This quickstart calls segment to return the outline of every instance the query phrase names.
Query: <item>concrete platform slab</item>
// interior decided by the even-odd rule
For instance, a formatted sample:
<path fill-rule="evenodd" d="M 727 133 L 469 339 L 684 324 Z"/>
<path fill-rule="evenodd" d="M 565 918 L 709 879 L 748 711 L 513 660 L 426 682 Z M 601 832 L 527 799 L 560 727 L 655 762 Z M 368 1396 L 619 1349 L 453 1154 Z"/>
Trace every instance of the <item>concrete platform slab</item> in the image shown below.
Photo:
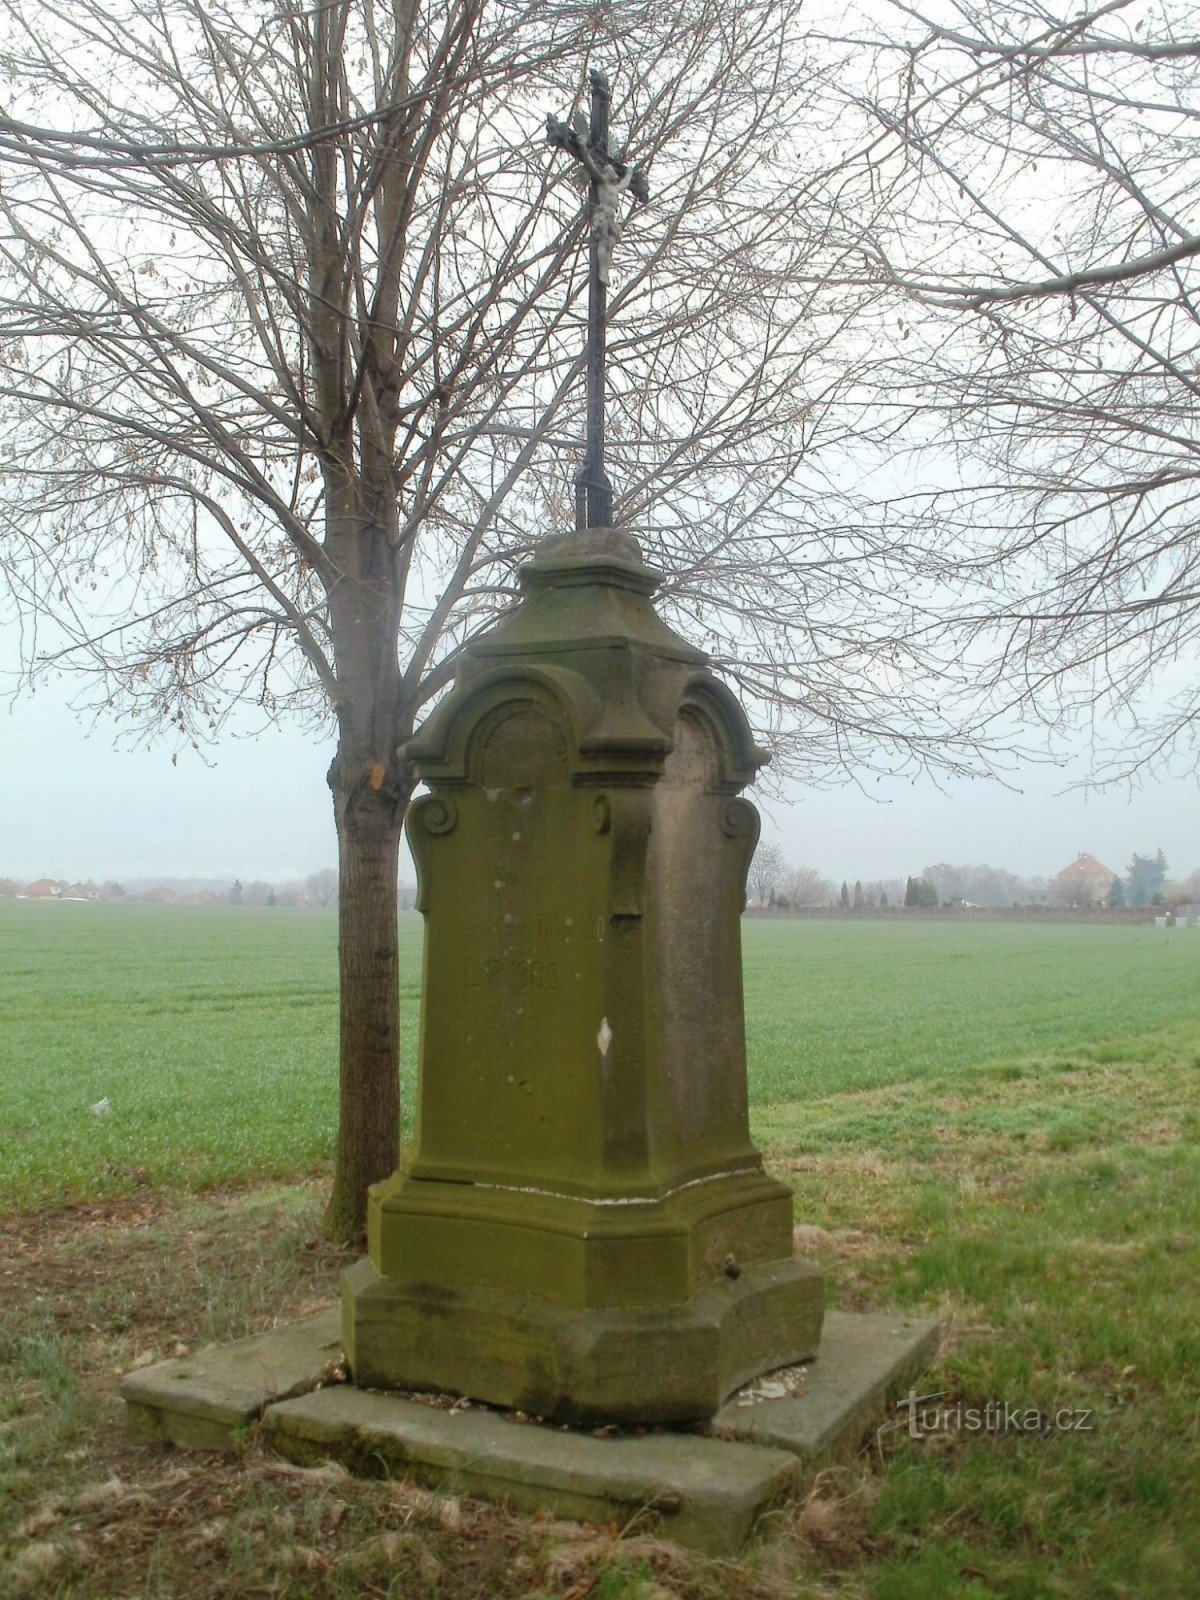
<path fill-rule="evenodd" d="M 341 1311 L 335 1307 L 283 1327 L 129 1373 L 120 1386 L 126 1406 L 127 1433 L 133 1440 L 169 1442 L 186 1448 L 230 1449 L 238 1431 L 258 1419 L 269 1404 L 315 1389 L 341 1355 Z"/>
<path fill-rule="evenodd" d="M 871 1423 L 882 1419 L 888 1400 L 930 1363 L 938 1345 L 939 1329 L 937 1321 L 886 1314 L 827 1311 L 818 1356 L 806 1368 L 798 1392 L 777 1398 L 767 1397 L 745 1404 L 735 1395 L 721 1408 L 706 1429 L 712 1436 L 789 1450 L 811 1466 L 835 1460 L 840 1446 L 846 1453 L 855 1450 Z"/>
<path fill-rule="evenodd" d="M 264 1420 L 270 1444 L 289 1458 L 309 1465 L 332 1457 L 361 1472 L 395 1471 L 431 1485 L 506 1501 L 527 1512 L 545 1508 L 562 1517 L 623 1525 L 643 1517 L 659 1525 L 668 1538 L 715 1555 L 735 1553 L 743 1545 L 760 1511 L 787 1493 L 797 1475 L 796 1457 L 785 1451 L 675 1432 L 603 1438 L 553 1425 L 520 1422 L 486 1409 L 447 1410 L 343 1384 L 270 1407 Z"/>
<path fill-rule="evenodd" d="M 326 1380 L 341 1349 L 341 1312 L 335 1308 L 285 1328 L 129 1375 L 122 1386 L 132 1438 L 203 1448 L 230 1448 L 238 1431 L 262 1416 L 268 1441 L 280 1452 L 305 1464 L 333 1458 L 364 1474 L 390 1473 L 566 1517 L 623 1525 L 643 1517 L 674 1541 L 717 1555 L 738 1551 L 761 1513 L 795 1491 L 820 1468 L 855 1451 L 890 1401 L 933 1356 L 938 1339 L 936 1322 L 898 1315 L 827 1312 L 818 1356 L 804 1367 L 767 1375 L 731 1399 L 703 1429 L 616 1433 L 612 1437 L 518 1418 L 480 1405 L 449 1408 L 400 1395 Z"/>

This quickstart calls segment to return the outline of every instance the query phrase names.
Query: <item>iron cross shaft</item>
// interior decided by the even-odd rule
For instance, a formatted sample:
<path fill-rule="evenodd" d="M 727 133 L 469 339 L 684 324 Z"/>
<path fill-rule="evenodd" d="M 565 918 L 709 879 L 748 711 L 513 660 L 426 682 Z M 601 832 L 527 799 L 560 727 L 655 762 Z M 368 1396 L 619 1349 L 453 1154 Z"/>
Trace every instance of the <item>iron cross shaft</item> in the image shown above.
<path fill-rule="evenodd" d="M 640 168 L 630 168 L 608 149 L 610 89 L 603 71 L 594 68 L 590 72 L 590 118 L 578 112 L 572 124 L 547 116 L 547 142 L 566 151 L 583 166 L 589 178 L 588 211 L 590 246 L 588 312 L 586 440 L 585 460 L 576 478 L 576 529 L 612 526 L 612 488 L 604 466 L 604 428 L 607 292 L 612 251 L 621 230 L 620 204 L 626 193 L 644 203 L 649 197 L 647 174 Z"/>

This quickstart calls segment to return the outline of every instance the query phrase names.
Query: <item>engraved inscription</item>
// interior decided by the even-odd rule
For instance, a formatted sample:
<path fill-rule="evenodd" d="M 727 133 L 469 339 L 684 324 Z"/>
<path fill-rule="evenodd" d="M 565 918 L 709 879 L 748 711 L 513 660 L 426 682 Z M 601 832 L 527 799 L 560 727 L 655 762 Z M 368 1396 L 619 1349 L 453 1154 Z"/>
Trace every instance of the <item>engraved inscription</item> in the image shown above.
<path fill-rule="evenodd" d="M 503 916 L 503 934 L 508 935 L 517 934 L 530 943 L 553 942 L 557 944 L 565 943 L 570 937 L 569 930 L 573 925 L 573 919 L 569 917 L 562 919 L 546 914 L 525 915 L 506 912 Z"/>
<path fill-rule="evenodd" d="M 557 992 L 559 980 L 558 963 L 533 957 L 496 955 L 472 960 L 467 965 L 466 985 L 467 989 L 516 992 L 542 991 Z"/>

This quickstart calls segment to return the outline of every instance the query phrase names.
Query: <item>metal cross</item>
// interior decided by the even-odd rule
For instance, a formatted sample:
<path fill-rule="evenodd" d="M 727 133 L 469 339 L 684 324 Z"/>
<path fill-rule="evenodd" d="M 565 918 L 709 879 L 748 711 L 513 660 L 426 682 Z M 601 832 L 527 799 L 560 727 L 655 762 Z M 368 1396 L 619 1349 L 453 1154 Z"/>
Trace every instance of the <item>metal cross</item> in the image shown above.
<path fill-rule="evenodd" d="M 588 313 L 586 453 L 576 480 L 576 528 L 607 527 L 612 524 L 612 489 L 604 467 L 604 418 L 607 290 L 612 249 L 621 231 L 620 204 L 625 193 L 644 203 L 650 195 L 645 171 L 628 167 L 608 150 L 609 85 L 603 71 L 593 68 L 589 74 L 591 94 L 591 119 L 578 111 L 570 125 L 551 116 L 547 116 L 547 142 L 566 151 L 582 164 L 590 179 L 587 212 L 590 236 L 590 259 Z"/>

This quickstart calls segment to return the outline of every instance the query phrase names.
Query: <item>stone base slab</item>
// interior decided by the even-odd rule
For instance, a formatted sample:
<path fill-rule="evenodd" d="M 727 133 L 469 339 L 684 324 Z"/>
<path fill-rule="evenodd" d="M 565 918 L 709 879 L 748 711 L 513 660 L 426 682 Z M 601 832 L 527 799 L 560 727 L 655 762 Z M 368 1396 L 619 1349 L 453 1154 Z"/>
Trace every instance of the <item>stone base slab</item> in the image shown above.
<path fill-rule="evenodd" d="M 247 1425 L 262 1416 L 269 1441 L 282 1453 L 304 1463 L 334 1458 L 363 1473 L 387 1472 L 557 1515 L 624 1526 L 637 1517 L 677 1542 L 715 1555 L 736 1553 L 760 1514 L 800 1487 L 825 1465 L 852 1454 L 895 1396 L 932 1359 L 938 1341 L 936 1322 L 891 1314 L 827 1313 L 819 1352 L 803 1373 L 791 1371 L 786 1384 L 761 1381 L 723 1406 L 704 1431 L 666 1431 L 601 1437 L 550 1424 L 521 1421 L 484 1407 L 445 1409 L 402 1396 L 328 1381 L 339 1347 L 340 1312 L 333 1309 L 283 1329 L 133 1373 L 122 1385 L 131 1437 L 195 1448 L 234 1447 Z"/>
<path fill-rule="evenodd" d="M 121 1385 L 129 1437 L 140 1442 L 164 1442 L 195 1449 L 229 1449 L 235 1445 L 238 1433 L 258 1420 L 268 1405 L 316 1388 L 342 1356 L 340 1310 L 332 1308 L 282 1327 L 221 1346 L 207 1347 L 190 1356 L 128 1373 Z"/>
<path fill-rule="evenodd" d="M 707 1429 L 714 1437 L 786 1449 L 810 1464 L 827 1465 L 841 1453 L 853 1453 L 869 1427 L 883 1415 L 888 1399 L 934 1360 L 941 1330 L 934 1320 L 894 1315 L 827 1311 L 818 1358 L 806 1370 L 797 1393 L 744 1405 L 735 1397 L 718 1412 Z"/>
<path fill-rule="evenodd" d="M 264 1421 L 271 1446 L 290 1459 L 310 1466 L 333 1458 L 368 1476 L 392 1471 L 434 1487 L 503 1501 L 524 1512 L 547 1510 L 556 1516 L 598 1523 L 643 1523 L 660 1528 L 677 1542 L 715 1554 L 730 1554 L 741 1548 L 761 1510 L 786 1495 L 796 1477 L 797 1461 L 783 1450 L 668 1432 L 609 1439 L 545 1424 L 522 1423 L 488 1409 L 444 1410 L 389 1394 L 344 1386 L 321 1390 L 270 1408 Z"/>
<path fill-rule="evenodd" d="M 710 1419 L 732 1392 L 764 1371 L 809 1360 L 819 1348 L 823 1313 L 823 1278 L 813 1266 L 791 1258 L 749 1267 L 735 1278 L 721 1277 L 680 1305 L 583 1309 L 506 1289 L 401 1283 L 378 1273 L 370 1259 L 359 1263 L 344 1276 L 345 1348 L 353 1380 L 361 1388 L 450 1393 L 566 1423 L 661 1423 Z"/>

